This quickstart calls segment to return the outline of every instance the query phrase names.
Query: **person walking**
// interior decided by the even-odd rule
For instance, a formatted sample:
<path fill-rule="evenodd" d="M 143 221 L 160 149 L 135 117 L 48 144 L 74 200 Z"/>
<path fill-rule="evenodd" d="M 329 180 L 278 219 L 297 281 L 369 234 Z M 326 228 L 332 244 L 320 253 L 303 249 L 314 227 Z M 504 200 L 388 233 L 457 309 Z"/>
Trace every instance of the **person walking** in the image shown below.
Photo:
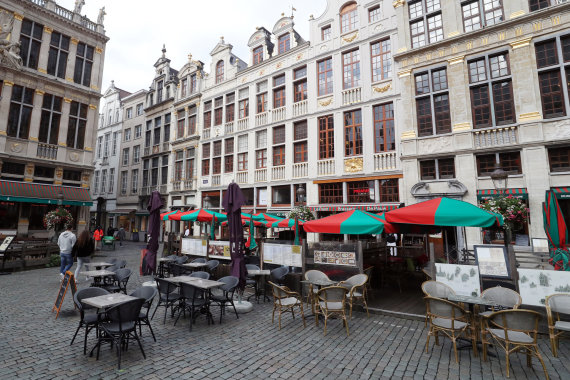
<path fill-rule="evenodd" d="M 58 245 L 60 249 L 60 258 L 61 262 L 60 269 L 60 279 L 63 279 L 66 271 L 68 271 L 73 265 L 72 249 L 77 239 L 75 235 L 72 231 L 71 232 L 72 228 L 71 224 L 67 224 L 65 232 L 61 233 L 58 239 Z"/>
<path fill-rule="evenodd" d="M 126 232 L 123 226 L 121 226 L 118 231 L 118 236 L 120 244 L 121 247 L 122 245 L 123 240 L 126 238 Z"/>
<path fill-rule="evenodd" d="M 99 250 L 101 249 L 99 246 L 104 235 L 104 233 L 101 227 L 99 226 L 97 226 L 94 232 L 93 237 L 94 240 L 95 250 Z"/>
<path fill-rule="evenodd" d="M 81 269 L 83 265 L 90 262 L 90 257 L 94 252 L 95 248 L 94 241 L 87 230 L 84 230 L 79 236 L 76 243 L 73 247 L 72 253 L 74 257 L 77 257 L 77 267 L 75 271 L 75 279 L 77 283 L 79 276 Z M 86 280 L 90 280 L 87 277 Z"/>
<path fill-rule="evenodd" d="M 188 225 L 187 224 L 185 229 L 184 236 L 185 237 L 189 237 L 190 235 L 190 230 Z"/>

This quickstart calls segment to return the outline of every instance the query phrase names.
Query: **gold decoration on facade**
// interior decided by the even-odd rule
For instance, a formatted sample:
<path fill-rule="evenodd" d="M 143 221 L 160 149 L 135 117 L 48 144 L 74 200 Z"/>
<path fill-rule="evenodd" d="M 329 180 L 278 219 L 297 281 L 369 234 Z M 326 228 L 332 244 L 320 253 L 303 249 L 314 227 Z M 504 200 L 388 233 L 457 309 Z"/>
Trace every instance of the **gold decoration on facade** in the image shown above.
<path fill-rule="evenodd" d="M 46 70 L 42 68 L 38 68 L 38 72 L 45 74 L 47 74 L 47 70 Z"/>
<path fill-rule="evenodd" d="M 7 86 L 12 87 L 14 84 L 14 82 L 10 81 L 4 81 L 4 85 Z"/>
<path fill-rule="evenodd" d="M 525 11 L 524 10 L 520 10 L 512 13 L 511 12 L 510 19 L 513 19 L 521 16 L 525 14 Z"/>
<path fill-rule="evenodd" d="M 59 142 L 58 145 L 63 147 L 67 147 L 67 144 L 64 142 Z"/>
<path fill-rule="evenodd" d="M 29 139 L 31 141 L 33 141 L 38 142 L 39 141 L 37 137 L 30 136 Z"/>
<path fill-rule="evenodd" d="M 87 184 L 81 184 L 81 187 L 83 188 L 87 188 L 90 186 Z"/>
<path fill-rule="evenodd" d="M 73 78 L 69 77 L 64 78 L 67 80 L 65 81 L 72 82 L 73 82 Z"/>
<path fill-rule="evenodd" d="M 92 104 L 89 104 L 89 109 L 94 110 L 98 109 L 97 108 L 97 106 Z"/>
<path fill-rule="evenodd" d="M 425 59 L 427 60 L 431 60 L 432 58 L 432 53 L 430 52 L 431 53 L 426 53 Z"/>
<path fill-rule="evenodd" d="M 37 95 L 43 96 L 45 93 L 45 91 L 38 89 L 36 89 L 35 92 Z"/>
<path fill-rule="evenodd" d="M 518 37 L 522 35 L 523 35 L 523 28 L 522 26 L 519 26 L 515 27 L 515 35 Z"/>
<path fill-rule="evenodd" d="M 347 43 L 349 43 L 355 40 L 358 36 L 358 32 L 356 32 L 351 35 L 352 36 L 347 36 L 343 37 L 343 40 Z"/>
<path fill-rule="evenodd" d="M 469 122 L 465 122 L 463 123 L 458 123 L 453 125 L 453 131 L 455 132 L 469 130 L 471 129 L 471 123 Z"/>
<path fill-rule="evenodd" d="M 275 69 L 280 69 L 282 67 L 283 63 L 284 62 L 280 62 L 278 63 L 277 63 L 275 67 L 277 68 Z"/>
<path fill-rule="evenodd" d="M 99 91 L 99 87 L 98 87 L 95 85 L 91 85 L 90 88 L 96 91 Z"/>
<path fill-rule="evenodd" d="M 7 136 L 7 131 L 5 130 L 0 130 L 0 135 L 5 136 Z"/>
<path fill-rule="evenodd" d="M 419 57 L 417 56 L 416 55 L 413 59 L 415 64 L 419 63 Z"/>
<path fill-rule="evenodd" d="M 330 105 L 332 103 L 333 99 L 333 97 L 332 97 L 328 98 L 329 99 L 319 101 L 319 104 L 324 107 Z"/>
<path fill-rule="evenodd" d="M 79 39 L 73 37 L 71 38 L 71 42 L 73 45 L 77 45 L 79 43 Z"/>
<path fill-rule="evenodd" d="M 23 149 L 23 145 L 20 143 L 13 142 L 10 146 L 10 151 L 14 153 L 20 153 Z"/>
<path fill-rule="evenodd" d="M 373 91 L 381 93 L 383 93 L 389 90 L 392 86 L 392 82 L 390 82 L 385 85 L 381 87 L 373 87 Z"/>
<path fill-rule="evenodd" d="M 538 111 L 533 111 L 535 112 L 522 113 L 519 117 L 519 121 L 527 121 L 538 120 L 542 118 L 541 113 Z"/>
<path fill-rule="evenodd" d="M 19 21 L 23 21 L 24 17 L 24 16 L 18 13 L 14 12 L 14 18 Z"/>
<path fill-rule="evenodd" d="M 555 26 L 559 25 L 560 23 L 560 15 L 556 15 L 551 18 L 552 25 Z"/>
<path fill-rule="evenodd" d="M 466 44 L 466 49 L 469 50 L 473 48 L 473 41 L 468 41 Z"/>
<path fill-rule="evenodd" d="M 406 131 L 401 134 L 401 140 L 403 140 L 412 139 L 416 137 L 416 133 L 415 130 L 409 130 L 411 131 Z"/>
<path fill-rule="evenodd" d="M 84 220 L 79 220 L 78 223 L 78 225 L 86 225 L 86 221 Z"/>
<path fill-rule="evenodd" d="M 540 21 L 538 21 L 533 23 L 533 29 L 535 32 L 538 31 L 542 30 L 542 22 Z"/>
<path fill-rule="evenodd" d="M 54 180 L 54 185 L 61 185 L 64 183 L 60 180 Z"/>
<path fill-rule="evenodd" d="M 397 52 L 397 53 L 401 53 L 407 51 L 407 48 L 406 47 L 402 47 L 398 49 Z"/>
<path fill-rule="evenodd" d="M 79 154 L 75 152 L 74 152 L 70 154 L 69 155 L 69 160 L 73 162 L 77 162 L 79 159 Z"/>
<path fill-rule="evenodd" d="M 264 74 L 264 70 L 260 70 L 258 75 L 261 76 Z"/>
<path fill-rule="evenodd" d="M 503 31 L 504 32 L 499 32 L 497 35 L 499 40 L 501 41 L 505 39 L 506 35 L 507 34 Z"/>
<path fill-rule="evenodd" d="M 487 45 L 489 40 L 488 36 L 483 36 L 485 37 L 481 37 L 481 41 L 480 42 L 482 46 L 483 46 Z"/>
<path fill-rule="evenodd" d="M 64 98 L 64 102 L 67 103 L 71 103 L 72 101 L 72 99 L 65 97 Z"/>
<path fill-rule="evenodd" d="M 53 29 L 47 26 L 44 26 L 44 32 L 48 34 L 51 34 L 53 31 Z"/>
<path fill-rule="evenodd" d="M 447 60 L 450 65 L 460 64 L 458 63 L 463 63 L 465 56 L 463 55 L 459 56 L 453 57 Z"/>
<path fill-rule="evenodd" d="M 412 75 L 411 74 L 411 69 L 407 69 L 409 70 L 403 70 L 399 72 L 398 73 L 398 77 L 401 78 L 408 76 Z"/>
<path fill-rule="evenodd" d="M 532 41 L 532 36 L 516 41 L 510 43 L 510 44 L 513 49 L 512 50 L 531 45 L 530 44 L 531 39 Z"/>
<path fill-rule="evenodd" d="M 63 175 L 63 168 L 59 167 L 57 167 L 55 171 L 55 177 L 57 178 L 61 178 Z"/>
<path fill-rule="evenodd" d="M 395 0 L 392 4 L 394 8 L 397 8 L 404 5 L 405 3 L 405 1 L 403 0 Z"/>
<path fill-rule="evenodd" d="M 357 157 L 359 158 L 354 158 L 346 159 L 344 163 L 345 165 L 345 172 L 349 172 L 351 173 L 361 171 L 363 170 L 363 158 L 361 157 Z"/>
<path fill-rule="evenodd" d="M 298 61 L 303 58 L 303 53 L 299 53 L 298 55 L 297 53 L 296 60 Z"/>
<path fill-rule="evenodd" d="M 92 152 L 93 149 L 90 147 L 85 147 L 84 150 L 87 151 Z"/>
<path fill-rule="evenodd" d="M 448 37 L 450 37 L 448 38 L 454 37 L 460 34 L 460 32 L 459 31 L 456 31 L 449 33 Z"/>

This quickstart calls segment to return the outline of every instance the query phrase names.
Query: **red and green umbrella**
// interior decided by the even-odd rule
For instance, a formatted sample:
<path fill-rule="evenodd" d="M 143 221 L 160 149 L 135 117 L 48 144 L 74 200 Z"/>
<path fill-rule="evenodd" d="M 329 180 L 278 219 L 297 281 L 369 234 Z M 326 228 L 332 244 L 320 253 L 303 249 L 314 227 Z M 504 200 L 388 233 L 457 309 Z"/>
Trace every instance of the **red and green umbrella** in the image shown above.
<path fill-rule="evenodd" d="M 272 222 L 280 220 L 281 220 L 285 219 L 276 215 L 275 215 L 263 213 L 257 213 L 250 216 L 256 221 L 260 221 L 265 223 Z"/>
<path fill-rule="evenodd" d="M 160 220 L 166 221 L 169 220 L 169 216 L 175 214 L 179 213 L 179 210 L 174 210 L 176 211 L 171 211 L 163 213 L 160 214 Z"/>
<path fill-rule="evenodd" d="M 385 213 L 385 219 L 390 223 L 394 223 L 415 224 L 433 226 L 454 226 L 477 227 L 485 227 L 502 226 L 504 223 L 502 216 L 489 211 L 484 210 L 470 203 L 445 197 L 433 199 L 394 210 Z"/>
<path fill-rule="evenodd" d="M 543 209 L 544 227 L 547 237 L 550 249 L 550 264 L 554 266 L 555 270 L 570 271 L 569 259 L 570 251 L 570 242 L 568 230 L 554 192 L 548 191 L 546 195 L 545 203 L 543 203 Z"/>
<path fill-rule="evenodd" d="M 266 224 L 262 222 L 256 221 L 254 221 L 254 226 L 259 227 L 266 227 Z M 242 216 L 242 225 L 245 226 L 249 226 L 250 222 L 250 220 L 248 219 L 244 219 Z M 225 221 L 220 224 L 225 227 L 226 226 L 228 225 L 228 221 Z"/>
<path fill-rule="evenodd" d="M 182 221 L 203 222 L 212 222 L 215 218 L 217 222 L 226 221 L 228 215 L 214 211 L 202 209 L 193 210 L 193 211 L 182 216 L 180 220 Z"/>
<path fill-rule="evenodd" d="M 255 226 L 254 228 L 255 221 L 252 219 L 250 219 L 249 224 L 249 234 L 248 239 L 245 244 L 245 246 L 251 250 L 255 249 L 257 246 L 254 236 L 255 236 Z"/>
<path fill-rule="evenodd" d="M 178 212 L 167 215 L 167 217 L 165 220 L 177 221 L 181 221 L 181 218 L 185 215 L 187 215 L 192 213 L 196 210 L 190 210 L 192 211 Z"/>
<path fill-rule="evenodd" d="M 294 229 L 295 227 L 295 219 L 287 218 L 289 219 L 284 219 L 266 223 L 265 225 L 266 227 L 277 228 L 290 228 Z M 298 219 L 298 225 L 302 225 L 306 222 L 304 220 Z"/>
<path fill-rule="evenodd" d="M 304 222 L 303 228 L 306 232 L 340 234 L 379 234 L 383 232 L 385 224 L 383 220 L 376 215 L 359 210 L 352 210 L 343 213 L 335 214 L 321 219 Z"/>

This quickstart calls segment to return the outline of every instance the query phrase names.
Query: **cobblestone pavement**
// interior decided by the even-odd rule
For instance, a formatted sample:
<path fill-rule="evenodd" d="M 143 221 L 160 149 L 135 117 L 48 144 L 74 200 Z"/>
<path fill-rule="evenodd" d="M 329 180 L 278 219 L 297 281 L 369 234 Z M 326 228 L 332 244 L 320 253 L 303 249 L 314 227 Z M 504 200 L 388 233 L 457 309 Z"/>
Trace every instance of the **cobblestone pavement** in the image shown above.
<path fill-rule="evenodd" d="M 455 363 L 452 346 L 449 340 L 441 339 L 438 347 L 431 340 L 429 353 L 425 353 L 426 330 L 422 322 L 379 315 L 372 315 L 356 312 L 350 322 L 350 338 L 338 320 L 330 321 L 327 336 L 323 336 L 322 323 L 316 328 L 313 319 L 307 319 L 307 326 L 304 330 L 300 320 L 285 314 L 281 331 L 271 324 L 271 303 L 255 304 L 253 312 L 240 316 L 239 321 L 230 312 L 225 316 L 223 324 L 218 324 L 219 309 L 213 309 L 216 324 L 209 327 L 202 315 L 190 333 L 187 318 L 173 327 L 173 321 L 168 315 L 166 324 L 162 325 L 161 308 L 152 322 L 157 338 L 156 344 L 143 328 L 143 344 L 147 357 L 145 361 L 135 344 L 123 355 L 122 371 L 118 371 L 116 353 L 105 346 L 98 361 L 82 354 L 82 339 L 78 337 L 73 346 L 69 345 L 79 320 L 78 312 L 74 311 L 70 294 L 66 295 L 59 319 L 51 311 L 59 288 L 58 268 L 47 268 L 0 276 L 0 379 L 69 379 L 110 379 L 114 378 L 137 379 L 242 379 L 286 378 L 291 379 L 366 379 L 390 378 L 423 379 L 468 378 L 489 380 L 506 377 L 504 353 L 491 349 L 497 356 L 484 363 L 469 350 L 460 350 L 460 364 Z M 559 358 L 552 358 L 548 338 L 541 337 L 540 350 L 545 359 L 551 379 L 570 379 L 570 343 L 562 340 Z M 128 243 L 117 251 L 98 253 L 96 258 L 108 256 L 125 258 L 134 273 L 128 287 L 129 293 L 148 278 L 138 277 L 138 262 L 141 243 Z M 522 379 L 545 378 L 540 365 L 534 358 L 532 369 L 527 367 L 525 355 L 517 354 L 512 356 L 511 378 Z M 92 335 L 87 347 L 95 343 Z M 79 288 L 87 286 L 87 282 L 81 282 Z"/>

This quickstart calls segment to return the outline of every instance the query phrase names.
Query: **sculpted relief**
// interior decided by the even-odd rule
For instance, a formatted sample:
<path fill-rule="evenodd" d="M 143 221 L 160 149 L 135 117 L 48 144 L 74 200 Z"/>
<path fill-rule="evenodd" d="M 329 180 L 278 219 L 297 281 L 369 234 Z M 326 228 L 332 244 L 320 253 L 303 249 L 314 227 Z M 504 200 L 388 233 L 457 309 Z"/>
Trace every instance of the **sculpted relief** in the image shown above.
<path fill-rule="evenodd" d="M 12 67 L 20 70 L 22 66 L 22 60 L 20 56 L 20 42 L 10 42 L 10 35 L 12 31 L 14 21 L 14 17 L 13 13 L 0 9 L 0 64 Z"/>

